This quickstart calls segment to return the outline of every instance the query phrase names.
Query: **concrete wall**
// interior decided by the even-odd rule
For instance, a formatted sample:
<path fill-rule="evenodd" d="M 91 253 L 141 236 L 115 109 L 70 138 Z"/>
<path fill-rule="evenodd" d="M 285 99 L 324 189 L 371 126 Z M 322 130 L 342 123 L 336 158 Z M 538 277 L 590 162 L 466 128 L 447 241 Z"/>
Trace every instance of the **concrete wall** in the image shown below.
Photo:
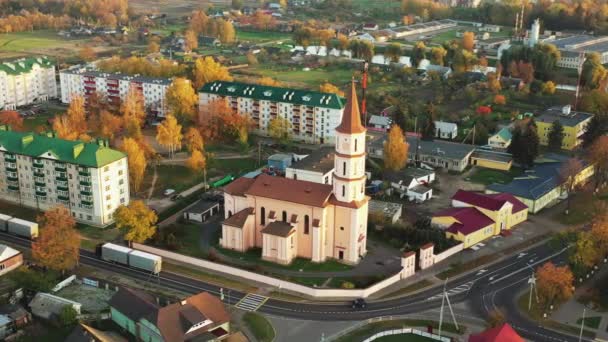
<path fill-rule="evenodd" d="M 139 250 L 155 254 L 167 259 L 176 261 L 185 264 L 234 277 L 238 277 L 275 287 L 279 287 L 283 290 L 290 291 L 312 297 L 319 298 L 338 298 L 342 299 L 365 298 L 383 289 L 400 281 L 413 273 L 412 267 L 413 263 L 411 258 L 415 258 L 414 254 L 402 260 L 402 265 L 408 266 L 398 273 L 365 289 L 353 289 L 349 290 L 341 289 L 317 289 L 271 277 L 225 265 L 191 257 L 152 247 L 136 243 L 133 243 L 133 248 Z"/>

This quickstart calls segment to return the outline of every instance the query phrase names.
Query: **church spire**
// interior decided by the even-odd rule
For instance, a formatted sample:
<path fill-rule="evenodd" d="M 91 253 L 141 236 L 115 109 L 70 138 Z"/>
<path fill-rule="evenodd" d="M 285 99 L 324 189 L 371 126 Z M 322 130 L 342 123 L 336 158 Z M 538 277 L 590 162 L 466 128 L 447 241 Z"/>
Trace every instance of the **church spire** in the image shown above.
<path fill-rule="evenodd" d="M 356 134 L 363 133 L 367 130 L 362 126 L 360 116 L 359 106 L 357 98 L 355 83 L 354 77 L 351 82 L 351 87 L 340 125 L 336 129 L 337 132 L 345 134 Z"/>

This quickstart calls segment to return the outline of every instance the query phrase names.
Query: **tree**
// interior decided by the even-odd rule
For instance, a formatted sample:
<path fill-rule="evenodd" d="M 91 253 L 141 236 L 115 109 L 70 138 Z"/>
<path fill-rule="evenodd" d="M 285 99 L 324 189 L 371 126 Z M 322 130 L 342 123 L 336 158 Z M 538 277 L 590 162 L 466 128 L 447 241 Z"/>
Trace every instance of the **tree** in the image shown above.
<path fill-rule="evenodd" d="M 196 172 L 200 172 L 200 171 L 205 169 L 206 165 L 206 159 L 202 151 L 197 149 L 192 151 L 190 158 L 186 161 L 187 166 L 192 170 Z"/>
<path fill-rule="evenodd" d="M 595 237 L 589 232 L 582 231 L 577 233 L 577 238 L 574 250 L 572 252 L 570 259 L 573 264 L 584 269 L 588 269 L 594 266 L 600 257 L 595 240 Z"/>
<path fill-rule="evenodd" d="M 154 236 L 156 229 L 157 215 L 142 201 L 136 200 L 131 202 L 128 206 L 122 205 L 117 208 L 114 214 L 114 216 L 117 228 L 125 230 L 124 240 L 141 243 Z"/>
<path fill-rule="evenodd" d="M 513 155 L 513 160 L 525 168 L 530 167 L 534 164 L 534 159 L 538 156 L 539 150 L 539 139 L 536 126 L 533 120 L 523 120 L 516 124 L 512 131 L 512 139 L 507 151 Z"/>
<path fill-rule="evenodd" d="M 546 81 L 548 82 L 543 83 L 542 89 L 542 93 L 547 95 L 551 95 L 555 93 L 556 91 L 556 87 L 555 83 L 551 81 Z"/>
<path fill-rule="evenodd" d="M 99 121 L 96 126 L 98 130 L 98 135 L 105 137 L 111 140 L 115 139 L 114 138 L 114 134 L 121 129 L 123 123 L 120 117 L 113 114 L 103 109 L 99 116 Z"/>
<path fill-rule="evenodd" d="M 190 127 L 186 132 L 184 136 L 185 144 L 189 152 L 191 152 L 191 153 L 196 150 L 202 151 L 204 148 L 204 142 L 202 137 L 200 133 L 196 128 L 192 127 Z"/>
<path fill-rule="evenodd" d="M 156 141 L 162 146 L 168 148 L 170 152 L 171 158 L 173 158 L 175 151 L 181 148 L 181 144 L 183 136 L 182 133 L 182 126 L 178 124 L 176 118 L 172 115 L 168 115 L 165 119 L 157 128 Z"/>
<path fill-rule="evenodd" d="M 423 41 L 418 41 L 415 45 L 412 51 L 411 60 L 412 67 L 417 68 L 419 67 L 420 62 L 424 59 L 426 59 L 426 46 Z"/>
<path fill-rule="evenodd" d="M 608 72 L 602 64 L 601 61 L 601 57 L 598 52 L 595 52 L 587 54 L 585 62 L 584 61 L 581 76 L 581 85 L 588 89 L 597 89 L 600 85 L 606 78 L 608 76 Z"/>
<path fill-rule="evenodd" d="M 147 165 L 147 160 L 144 151 L 140 146 L 137 140 L 133 138 L 128 137 L 123 140 L 121 150 L 127 154 L 128 165 L 129 171 L 129 177 L 130 185 L 134 192 L 138 192 L 142 183 Z"/>
<path fill-rule="evenodd" d="M 604 185 L 608 179 L 608 136 L 599 136 L 596 140 L 587 150 L 587 157 L 590 163 L 594 165 L 595 169 L 594 171 L 595 183 L 595 190 L 599 189 L 599 187 Z"/>
<path fill-rule="evenodd" d="M 147 48 L 149 53 L 157 53 L 160 51 L 160 47 L 159 43 L 153 40 L 150 40 L 150 41 Z"/>
<path fill-rule="evenodd" d="M 80 50 L 79 55 L 81 59 L 87 62 L 90 62 L 96 59 L 97 57 L 95 50 L 90 46 L 85 46 Z"/>
<path fill-rule="evenodd" d="M 488 90 L 489 90 L 494 93 L 498 93 L 502 88 L 500 81 L 499 75 L 496 73 L 492 72 L 488 72 L 487 75 L 487 84 Z"/>
<path fill-rule="evenodd" d="M 78 95 L 79 96 L 73 96 L 71 100 L 66 114 L 57 116 L 53 122 L 53 128 L 57 133 L 60 138 L 68 140 L 75 140 L 87 133 L 87 124 L 85 112 L 85 102 L 83 97 Z"/>
<path fill-rule="evenodd" d="M 462 48 L 470 52 L 474 51 L 475 43 L 475 33 L 473 32 L 468 31 L 463 33 L 462 40 Z"/>
<path fill-rule="evenodd" d="M 395 43 L 390 43 L 386 48 L 384 54 L 385 58 L 389 59 L 390 61 L 395 63 L 398 62 L 402 54 L 401 46 L 399 44 Z"/>
<path fill-rule="evenodd" d="M 10 110 L 3 110 L 5 111 L 0 111 L 0 124 L 10 126 L 12 130 L 17 131 L 22 131 L 23 129 L 23 119 L 18 112 Z"/>
<path fill-rule="evenodd" d="M 325 93 L 329 93 L 336 94 L 339 96 L 344 97 L 345 93 L 336 86 L 328 82 L 324 82 L 324 83 L 320 85 L 319 91 Z"/>
<path fill-rule="evenodd" d="M 231 3 L 231 8 L 238 10 L 242 8 L 243 6 L 243 0 L 232 0 Z"/>
<path fill-rule="evenodd" d="M 73 306 L 68 304 L 68 305 L 63 306 L 60 313 L 59 318 L 60 321 L 64 327 L 69 327 L 75 324 L 78 320 L 77 315 L 78 317 L 78 315 L 77 311 L 73 308 Z"/>
<path fill-rule="evenodd" d="M 599 257 L 603 257 L 608 255 L 608 214 L 606 210 L 602 210 L 593 218 L 591 228 L 591 235 L 595 243 L 597 251 Z"/>
<path fill-rule="evenodd" d="M 259 30 L 265 31 L 273 29 L 278 25 L 277 20 L 271 15 L 264 12 L 265 11 L 257 10 L 251 18 L 251 23 L 253 27 Z"/>
<path fill-rule="evenodd" d="M 198 38 L 197 33 L 191 30 L 187 30 L 184 35 L 184 49 L 186 52 L 190 52 L 197 48 L 198 48 Z"/>
<path fill-rule="evenodd" d="M 409 146 L 407 142 L 405 141 L 403 132 L 398 125 L 393 124 L 390 129 L 387 140 L 384 144 L 384 165 L 386 169 L 393 171 L 398 171 L 405 167 L 408 156 L 408 150 Z"/>
<path fill-rule="evenodd" d="M 63 271 L 71 269 L 77 265 L 79 257 L 80 240 L 80 236 L 75 229 L 76 223 L 69 210 L 63 206 L 57 206 L 47 211 L 42 215 L 37 218 L 40 229 L 39 238 L 32 243 L 32 258 L 39 264 L 54 270 Z"/>
<path fill-rule="evenodd" d="M 285 143 L 290 139 L 290 134 L 292 127 L 291 123 L 285 118 L 279 116 L 269 121 L 268 130 L 269 136 L 275 139 L 280 142 Z"/>
<path fill-rule="evenodd" d="M 570 204 L 572 194 L 576 189 L 579 184 L 577 178 L 580 173 L 583 169 L 583 164 L 579 159 L 575 158 L 571 158 L 564 162 L 561 166 L 559 170 L 558 177 L 558 181 L 560 182 L 562 191 L 566 192 L 568 197 L 567 202 L 566 215 L 569 214 Z"/>
<path fill-rule="evenodd" d="M 553 151 L 560 151 L 563 143 L 564 134 L 564 130 L 563 126 L 559 120 L 555 120 L 552 124 L 549 131 L 548 136 L 548 148 Z"/>
<path fill-rule="evenodd" d="M 166 90 L 166 102 L 169 109 L 181 123 L 193 120 L 196 112 L 196 108 L 198 100 L 198 97 L 190 81 L 184 78 L 176 78 Z"/>
<path fill-rule="evenodd" d="M 215 81 L 232 81 L 233 79 L 228 70 L 228 69 L 217 62 L 211 57 L 207 56 L 202 59 L 198 59 L 196 60 L 193 73 L 194 73 L 194 81 L 195 87 L 199 88 L 203 86 L 204 84 Z"/>
<path fill-rule="evenodd" d="M 506 322 L 506 318 L 504 314 L 498 309 L 494 309 L 488 313 L 488 327 L 491 328 L 500 326 Z"/>
<path fill-rule="evenodd" d="M 441 46 L 436 46 L 431 49 L 431 62 L 436 65 L 440 65 L 443 66 L 445 62 L 445 58 L 447 55 L 447 50 Z"/>
<path fill-rule="evenodd" d="M 141 135 L 141 126 L 143 125 L 146 115 L 143 97 L 141 92 L 135 87 L 131 86 L 124 100 L 121 105 L 120 111 L 123 119 L 123 124 L 127 132 L 127 136 L 138 139 Z"/>
<path fill-rule="evenodd" d="M 206 34 L 207 30 L 210 20 L 208 16 L 206 15 L 204 11 L 200 10 L 196 10 L 192 12 L 189 27 L 190 30 L 198 34 Z"/>
<path fill-rule="evenodd" d="M 426 116 L 423 121 L 421 126 L 422 126 L 420 133 L 423 140 L 433 140 L 436 134 L 435 117 L 435 107 L 430 101 L 426 106 Z"/>
<path fill-rule="evenodd" d="M 569 299 L 573 293 L 573 283 L 574 277 L 568 266 L 556 267 L 552 262 L 547 262 L 537 269 L 536 273 L 537 285 L 537 289 L 540 301 L 546 306 L 561 302 Z"/>
<path fill-rule="evenodd" d="M 265 76 L 265 77 L 260 78 L 255 82 L 259 84 L 259 85 L 277 87 L 281 87 L 282 85 L 283 84 L 279 81 L 270 77 Z"/>
<path fill-rule="evenodd" d="M 232 22 L 225 20 L 221 19 L 218 21 L 219 33 L 219 39 L 222 43 L 226 44 L 227 43 L 232 43 L 235 41 L 236 37 L 236 32 Z"/>
<path fill-rule="evenodd" d="M 238 113 L 229 106 L 225 100 L 217 100 L 200 107 L 197 123 L 200 129 L 200 133 L 205 141 L 231 141 L 235 140 L 243 145 L 247 143 L 249 130 L 252 125 L 250 117 L 246 114 L 242 115 Z"/>
<path fill-rule="evenodd" d="M 505 96 L 500 94 L 496 94 L 493 100 L 494 104 L 498 105 L 502 105 L 501 106 L 506 104 L 506 98 Z"/>

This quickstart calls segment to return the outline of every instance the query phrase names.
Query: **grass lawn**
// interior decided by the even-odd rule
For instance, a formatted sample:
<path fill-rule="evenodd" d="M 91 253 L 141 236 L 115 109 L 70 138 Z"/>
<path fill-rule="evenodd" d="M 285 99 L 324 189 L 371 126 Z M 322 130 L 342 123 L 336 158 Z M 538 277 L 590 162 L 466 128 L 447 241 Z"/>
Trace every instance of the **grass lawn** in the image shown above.
<path fill-rule="evenodd" d="M 177 193 L 186 190 L 194 185 L 203 181 L 203 174 L 192 171 L 190 168 L 182 165 L 156 165 L 156 171 L 158 176 L 155 187 L 154 196 L 162 196 L 162 193 L 167 189 L 175 189 Z M 154 173 L 154 168 L 150 167 L 148 173 L 148 175 L 150 182 Z M 141 188 L 146 189 L 146 186 Z"/>
<path fill-rule="evenodd" d="M 171 231 L 175 236 L 180 245 L 179 250 L 180 253 L 200 258 L 205 258 L 206 254 L 201 248 L 200 242 L 203 228 L 194 224 L 176 224 L 174 228 L 171 229 Z"/>
<path fill-rule="evenodd" d="M 385 336 L 377 339 L 374 341 L 383 342 L 418 342 L 435 341 L 435 340 L 425 337 L 413 334 L 401 334 L 397 335 Z"/>
<path fill-rule="evenodd" d="M 238 41 L 246 41 L 258 43 L 280 40 L 291 40 L 291 34 L 279 32 L 245 31 L 238 30 L 236 36 Z"/>
<path fill-rule="evenodd" d="M 33 32 L 20 32 L 16 33 L 0 34 L 0 56 L 17 52 L 20 53 L 34 53 L 55 55 L 58 52 L 63 51 L 70 54 L 76 54 L 79 46 L 87 40 L 81 39 L 66 39 L 57 35 L 57 31 L 45 30 L 38 30 Z"/>
<path fill-rule="evenodd" d="M 263 342 L 272 342 L 275 337 L 275 330 L 267 319 L 263 316 L 259 314 L 251 312 L 244 313 L 243 319 L 248 328 L 254 335 L 258 341 Z"/>
<path fill-rule="evenodd" d="M 584 193 L 580 192 L 573 195 L 570 200 L 570 208 L 568 216 L 564 211 L 558 213 L 553 216 L 553 219 L 559 222 L 569 225 L 580 225 L 589 222 L 595 214 L 596 207 L 594 203 L 596 199 L 591 193 Z"/>
<path fill-rule="evenodd" d="M 521 174 L 521 169 L 513 167 L 510 171 L 505 171 L 489 169 L 478 167 L 472 175 L 471 175 L 469 180 L 472 182 L 481 184 L 488 185 L 495 183 L 505 184 L 511 182 L 513 178 Z"/>
<path fill-rule="evenodd" d="M 212 159 L 209 164 L 209 170 L 210 174 L 218 173 L 218 175 L 222 175 L 233 174 L 235 177 L 253 170 L 257 168 L 257 160 L 250 158 L 245 158 L 241 159 Z"/>
<path fill-rule="evenodd" d="M 108 228 L 103 228 L 95 227 L 83 224 L 77 224 L 77 229 L 81 236 L 81 248 L 89 250 L 94 251 L 96 247 L 99 243 L 116 241 L 118 239 L 122 236 L 122 232 L 118 229 L 113 226 L 113 225 Z"/>
<path fill-rule="evenodd" d="M 601 316 L 593 316 L 591 317 L 585 317 L 584 323 L 585 327 L 593 328 L 594 329 L 598 329 L 602 318 Z M 582 321 L 582 317 L 578 319 L 576 323 L 579 325 L 580 325 Z"/>
<path fill-rule="evenodd" d="M 399 329 L 405 327 L 425 327 L 431 325 L 434 329 L 438 329 L 438 322 L 426 320 L 403 319 L 405 320 L 401 320 L 383 321 L 369 324 L 361 328 L 339 338 L 335 341 L 339 342 L 362 341 L 371 336 L 377 333 L 392 329 Z M 466 331 L 466 327 L 461 325 L 459 331 L 452 323 L 444 323 L 442 326 L 443 331 L 462 334 Z M 425 340 L 413 340 L 402 338 L 407 335 L 400 335 L 401 338 L 393 341 L 427 341 Z M 394 340 L 386 340 L 390 342 Z"/>
<path fill-rule="evenodd" d="M 254 292 L 258 289 L 244 282 L 231 279 L 215 274 L 205 272 L 185 266 L 179 265 L 166 261 L 164 261 L 162 266 L 164 271 L 169 272 L 178 273 L 182 275 L 220 286 L 228 287 L 234 289 L 246 292 Z"/>
<path fill-rule="evenodd" d="M 320 85 L 325 82 L 329 82 L 340 87 L 347 83 L 352 77 L 353 70 L 338 68 L 325 68 L 312 69 L 308 71 L 304 71 L 302 67 L 294 67 L 276 66 L 269 64 L 262 64 L 246 69 L 244 69 L 254 75 L 271 77 L 289 85 L 309 88 L 316 91 Z M 233 75 L 238 78 L 239 74 Z"/>
<path fill-rule="evenodd" d="M 11 216 L 30 221 L 36 221 L 36 217 L 42 212 L 30 207 L 20 206 L 20 205 L 4 201 L 0 201 L 0 213 Z"/>

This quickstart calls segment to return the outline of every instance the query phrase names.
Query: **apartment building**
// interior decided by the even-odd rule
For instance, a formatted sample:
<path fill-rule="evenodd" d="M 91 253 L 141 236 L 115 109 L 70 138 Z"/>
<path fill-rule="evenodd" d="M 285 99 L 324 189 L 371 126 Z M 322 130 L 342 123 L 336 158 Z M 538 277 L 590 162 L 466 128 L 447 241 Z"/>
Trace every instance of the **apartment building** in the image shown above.
<path fill-rule="evenodd" d="M 0 109 L 9 110 L 14 110 L 18 107 L 27 105 L 39 101 L 45 101 L 51 98 L 57 97 L 57 86 L 55 76 L 55 65 L 46 57 L 18 59 L 13 61 L 0 63 Z"/>
<path fill-rule="evenodd" d="M 119 108 L 121 102 L 125 99 L 130 89 L 134 86 L 142 95 L 147 114 L 157 117 L 164 117 L 166 113 L 166 108 L 165 97 L 167 88 L 172 84 L 172 79 L 166 78 L 159 78 L 145 77 L 137 75 L 129 75 L 118 73 L 106 73 L 94 70 L 90 68 L 79 66 L 60 71 L 61 99 L 63 103 L 69 103 L 74 95 L 79 95 L 85 97 L 85 100 L 90 96 L 95 93 L 105 98 L 109 104 Z"/>
<path fill-rule="evenodd" d="M 294 140 L 308 143 L 327 144 L 335 145 L 335 128 L 340 124 L 344 110 L 344 100 L 339 95 L 320 92 L 233 82 L 216 81 L 205 84 L 199 91 L 199 107 L 202 107 L 214 101 L 224 99 L 228 105 L 242 115 L 248 115 L 252 118 L 256 132 L 261 135 L 268 135 L 268 127 L 271 120 L 278 117 L 286 118 L 291 124 L 291 135 Z"/>
<path fill-rule="evenodd" d="M 26 133 L 10 131 L 7 126 L 0 126 L 0 199 L 41 210 L 46 210 L 58 205 L 63 205 L 69 209 L 75 219 L 80 222 L 101 227 L 112 223 L 114 210 L 119 206 L 129 204 L 129 184 L 127 158 L 122 152 L 109 148 L 107 141 L 101 139 L 94 142 L 86 143 L 78 141 L 70 141 L 57 138 L 50 133 L 46 134 Z"/>

